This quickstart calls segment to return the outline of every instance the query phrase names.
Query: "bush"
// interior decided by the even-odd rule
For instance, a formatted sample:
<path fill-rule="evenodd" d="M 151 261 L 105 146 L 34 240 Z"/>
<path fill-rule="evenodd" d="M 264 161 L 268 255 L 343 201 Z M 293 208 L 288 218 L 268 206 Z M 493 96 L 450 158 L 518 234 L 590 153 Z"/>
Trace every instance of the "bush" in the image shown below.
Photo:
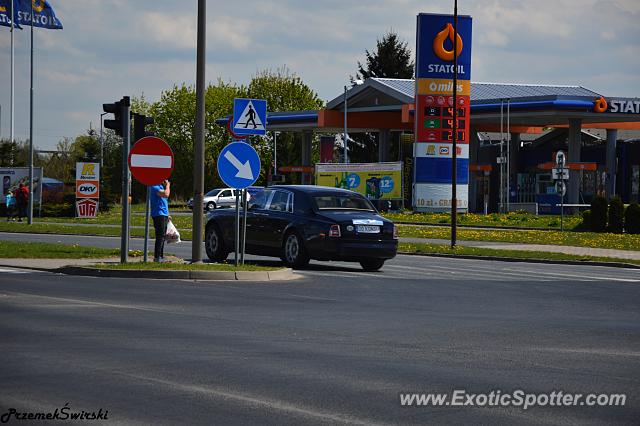
<path fill-rule="evenodd" d="M 626 232 L 630 234 L 640 234 L 640 205 L 637 203 L 631 203 L 627 208 L 625 212 L 624 219 L 624 227 Z"/>
<path fill-rule="evenodd" d="M 607 211 L 608 207 L 607 202 L 605 198 L 601 196 L 595 196 L 592 201 L 591 205 L 590 224 L 590 229 L 595 232 L 603 232 L 606 230 L 607 222 Z"/>
<path fill-rule="evenodd" d="M 590 210 L 586 210 L 582 212 L 582 222 L 579 226 L 580 229 L 583 229 L 587 230 L 591 229 L 591 212 Z"/>
<path fill-rule="evenodd" d="M 623 230 L 624 205 L 620 197 L 617 196 L 612 198 L 609 205 L 608 216 L 608 231 L 615 233 L 622 233 Z"/>
<path fill-rule="evenodd" d="M 57 203 L 55 204 L 43 204 L 41 213 L 43 217 L 75 217 L 75 204 L 67 203 Z"/>

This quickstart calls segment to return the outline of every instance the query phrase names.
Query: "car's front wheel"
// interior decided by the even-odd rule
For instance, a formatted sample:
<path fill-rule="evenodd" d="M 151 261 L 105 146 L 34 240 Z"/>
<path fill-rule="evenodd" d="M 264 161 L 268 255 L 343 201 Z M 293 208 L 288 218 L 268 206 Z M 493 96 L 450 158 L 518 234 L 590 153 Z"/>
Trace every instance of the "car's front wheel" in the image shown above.
<path fill-rule="evenodd" d="M 225 260 L 228 256 L 229 252 L 225 248 L 223 239 L 221 234 L 216 226 L 209 226 L 206 231 L 205 238 L 205 247 L 207 255 L 209 259 L 215 262 L 221 262 Z"/>
<path fill-rule="evenodd" d="M 301 268 L 307 265 L 310 259 L 307 254 L 301 237 L 295 232 L 289 232 L 285 238 L 283 245 L 283 251 L 282 258 L 286 265 L 292 268 Z"/>
<path fill-rule="evenodd" d="M 385 260 L 381 259 L 365 259 L 367 260 L 362 260 L 359 262 L 362 267 L 365 271 L 376 271 L 380 269 L 381 269 L 384 264 Z"/>
<path fill-rule="evenodd" d="M 215 202 L 208 202 L 206 205 L 206 210 L 210 212 L 215 210 L 216 209 L 216 205 Z"/>

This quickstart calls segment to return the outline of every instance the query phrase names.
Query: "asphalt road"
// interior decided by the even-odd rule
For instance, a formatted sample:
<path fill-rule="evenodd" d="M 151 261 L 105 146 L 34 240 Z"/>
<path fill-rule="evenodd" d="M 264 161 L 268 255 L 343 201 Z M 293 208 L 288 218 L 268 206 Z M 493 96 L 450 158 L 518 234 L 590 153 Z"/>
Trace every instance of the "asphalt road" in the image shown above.
<path fill-rule="evenodd" d="M 72 412 L 108 410 L 109 423 L 224 424 L 637 424 L 640 412 L 640 271 L 626 269 L 447 259 L 434 257 L 398 256 L 377 273 L 364 273 L 357 265 L 314 262 L 298 281 L 260 283 L 168 281 L 87 278 L 7 269 L 0 270 L 0 416 L 12 407 L 24 412 L 50 412 L 68 402 Z M 472 394 L 521 390 L 526 392 L 605 393 L 627 394 L 625 407 L 502 407 L 452 406 L 402 407 L 398 395 L 403 392 L 448 393 L 461 388 Z M 119 246 L 118 239 L 91 237 L 91 245 Z M 35 236 L 61 240 L 79 237 Z M 190 254 L 189 244 L 179 248 Z"/>

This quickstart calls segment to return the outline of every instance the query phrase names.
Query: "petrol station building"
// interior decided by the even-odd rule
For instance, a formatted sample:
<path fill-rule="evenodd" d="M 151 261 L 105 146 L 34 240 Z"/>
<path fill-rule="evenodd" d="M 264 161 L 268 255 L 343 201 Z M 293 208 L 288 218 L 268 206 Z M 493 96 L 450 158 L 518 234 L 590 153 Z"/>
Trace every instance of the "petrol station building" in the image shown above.
<path fill-rule="evenodd" d="M 558 198 L 551 174 L 555 153 L 560 150 L 566 153 L 570 169 L 565 204 L 576 205 L 589 203 L 594 195 L 620 196 L 624 202 L 638 201 L 640 182 L 640 98 L 609 97 L 581 86 L 481 83 L 472 82 L 470 100 L 469 177 L 469 212 L 500 211 L 500 202 L 514 210 L 537 203 L 541 213 L 553 208 Z M 413 139 L 415 107 L 414 100 L 415 83 L 413 79 L 368 78 L 362 85 L 353 86 L 327 103 L 326 108 L 318 110 L 269 113 L 267 123 L 269 131 L 296 132 L 303 147 L 299 166 L 310 167 L 313 136 L 343 134 L 346 103 L 348 135 L 368 131 L 378 139 L 378 162 L 404 161 L 404 180 L 405 206 L 411 206 Z M 312 183 L 311 173 L 302 173 L 301 183 Z"/>
<path fill-rule="evenodd" d="M 267 124 L 269 131 L 298 132 L 302 149 L 300 163 L 294 170 L 302 170 L 301 183 L 312 183 L 312 141 L 315 135 L 342 140 L 345 129 L 348 136 L 364 132 L 375 137 L 378 163 L 398 161 L 403 163 L 401 204 L 419 211 L 449 211 L 452 203 L 452 182 L 456 182 L 456 204 L 458 209 L 471 212 L 525 210 L 540 212 L 556 212 L 561 199 L 559 193 L 566 192 L 562 201 L 572 209 L 587 205 L 597 193 L 608 198 L 618 194 L 624 202 L 638 201 L 640 180 L 640 98 L 611 97 L 580 86 L 484 83 L 471 81 L 472 17 L 458 15 L 455 28 L 452 15 L 422 14 L 417 15 L 416 60 L 415 79 L 368 78 L 362 85 L 355 85 L 329 101 L 323 110 L 268 113 Z M 567 159 L 566 170 L 555 169 L 556 158 Z M 321 162 L 333 160 L 334 156 L 327 156 L 321 148 Z"/>

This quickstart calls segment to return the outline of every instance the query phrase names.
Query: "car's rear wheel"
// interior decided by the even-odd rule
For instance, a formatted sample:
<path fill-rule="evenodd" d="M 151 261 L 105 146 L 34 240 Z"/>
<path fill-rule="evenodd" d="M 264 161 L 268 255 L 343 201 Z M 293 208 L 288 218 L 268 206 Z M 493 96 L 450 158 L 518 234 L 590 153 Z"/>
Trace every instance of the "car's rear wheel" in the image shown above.
<path fill-rule="evenodd" d="M 309 258 L 305 248 L 301 237 L 295 232 L 289 232 L 284 239 L 282 259 L 287 266 L 294 268 L 301 268 L 305 266 L 309 263 Z"/>
<path fill-rule="evenodd" d="M 385 260 L 381 259 L 365 259 L 367 260 L 362 260 L 359 262 L 362 267 L 365 271 L 376 271 L 380 269 L 381 269 L 384 264 Z"/>
<path fill-rule="evenodd" d="M 214 211 L 216 209 L 216 205 L 215 202 L 208 202 L 206 205 L 206 210 L 212 212 L 210 211 Z"/>
<path fill-rule="evenodd" d="M 205 238 L 205 247 L 207 255 L 209 259 L 215 262 L 221 262 L 225 260 L 228 256 L 229 252 L 227 251 L 221 234 L 216 226 L 209 226 L 206 231 Z"/>

